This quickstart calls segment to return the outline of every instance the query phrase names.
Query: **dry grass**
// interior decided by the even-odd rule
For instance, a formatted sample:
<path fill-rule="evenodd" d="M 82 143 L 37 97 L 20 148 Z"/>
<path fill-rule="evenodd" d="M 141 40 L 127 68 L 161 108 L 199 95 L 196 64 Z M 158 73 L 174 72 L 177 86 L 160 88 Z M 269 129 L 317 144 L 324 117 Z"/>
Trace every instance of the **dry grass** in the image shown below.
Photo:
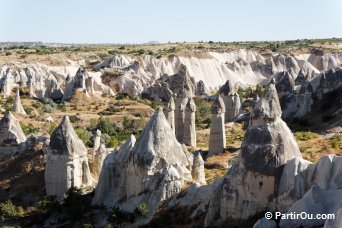
<path fill-rule="evenodd" d="M 297 142 L 299 146 L 304 159 L 308 160 L 315 163 L 316 162 L 324 155 L 331 154 L 335 154 L 339 156 L 342 156 L 342 136 L 329 136 L 327 137 L 323 135 L 315 134 L 315 137 L 309 139 L 305 138 L 305 140 L 297 140 Z"/>

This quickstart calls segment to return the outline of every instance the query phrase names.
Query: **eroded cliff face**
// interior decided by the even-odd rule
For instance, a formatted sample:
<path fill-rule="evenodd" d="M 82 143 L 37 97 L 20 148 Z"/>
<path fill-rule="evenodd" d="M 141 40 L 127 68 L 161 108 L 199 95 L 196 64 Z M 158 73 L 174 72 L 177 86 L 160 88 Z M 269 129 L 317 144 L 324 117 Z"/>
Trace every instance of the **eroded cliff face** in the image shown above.
<path fill-rule="evenodd" d="M 6 65 L 0 66 L 0 91 L 5 97 L 11 95 L 14 88 L 21 86 L 22 87 L 27 87 L 29 92 L 30 97 L 41 99 L 46 97 L 55 100 L 69 99 L 76 89 L 83 89 L 88 95 L 100 95 L 104 93 L 111 95 L 114 95 L 113 91 L 107 86 L 102 83 L 99 72 L 86 72 L 78 65 L 50 66 L 39 63 L 31 63 L 27 64 L 15 62 Z"/>
<path fill-rule="evenodd" d="M 301 76 L 301 84 L 294 87 L 293 80 L 289 74 L 279 75 L 276 85 L 279 96 L 284 118 L 291 120 L 292 119 L 304 120 L 306 124 L 314 126 L 320 126 L 321 129 L 329 129 L 341 126 L 341 111 L 342 105 L 339 98 L 341 97 L 342 91 L 342 68 L 337 67 L 321 73 L 312 79 L 309 74 L 303 75 L 300 73 L 297 78 Z"/>
<path fill-rule="evenodd" d="M 116 68 L 122 70 L 122 75 L 116 77 L 109 75 L 104 76 L 110 86 L 118 92 L 122 92 L 135 96 L 139 95 L 143 90 L 151 86 L 164 75 L 174 75 L 178 73 L 181 66 L 184 65 L 187 69 L 190 76 L 194 78 L 195 83 L 202 81 L 209 90 L 217 89 L 228 80 L 234 85 L 237 84 L 243 86 L 255 85 L 259 83 L 265 83 L 269 77 L 273 76 L 280 72 L 289 71 L 296 77 L 301 69 L 313 76 L 321 72 L 341 65 L 342 54 L 328 54 L 322 55 L 309 54 L 294 56 L 278 54 L 264 56 L 253 51 L 239 50 L 225 53 L 208 52 L 200 57 L 196 57 L 196 53 L 192 56 L 174 56 L 167 58 L 157 59 L 150 56 L 145 56 L 135 59 L 125 56 L 115 56 L 108 59 L 102 63 L 95 66 L 95 69 L 106 68 Z"/>
<path fill-rule="evenodd" d="M 117 55 L 109 58 L 93 67 L 94 72 L 88 72 L 93 79 L 94 89 L 103 93 L 111 94 L 110 89 L 103 84 L 102 81 L 117 92 L 122 93 L 126 93 L 134 97 L 140 96 L 143 91 L 156 83 L 166 75 L 170 76 L 179 73 L 183 65 L 187 70 L 189 75 L 193 78 L 197 88 L 198 93 L 217 89 L 228 80 L 234 85 L 237 84 L 243 87 L 266 82 L 268 78 L 275 75 L 280 72 L 289 71 L 295 80 L 300 71 L 303 70 L 310 75 L 311 78 L 324 71 L 340 66 L 342 61 L 342 54 L 325 54 L 321 55 L 315 54 L 287 55 L 278 54 L 268 55 L 262 55 L 254 51 L 250 51 L 242 49 L 236 51 L 221 53 L 213 52 L 195 53 L 184 55 L 174 55 L 160 59 L 147 55 L 140 57 L 133 57 L 122 55 Z M 24 64 L 20 63 L 8 64 L 0 67 L 0 85 L 1 91 L 6 96 L 10 94 L 13 88 L 19 85 L 26 85 L 30 87 L 30 95 L 37 98 L 48 97 L 57 99 L 64 96 L 67 76 L 73 78 L 81 65 L 69 61 L 71 65 L 55 66 L 50 66 L 38 63 Z M 119 70 L 120 74 L 115 74 L 107 72 L 99 72 L 104 68 L 114 68 Z"/>

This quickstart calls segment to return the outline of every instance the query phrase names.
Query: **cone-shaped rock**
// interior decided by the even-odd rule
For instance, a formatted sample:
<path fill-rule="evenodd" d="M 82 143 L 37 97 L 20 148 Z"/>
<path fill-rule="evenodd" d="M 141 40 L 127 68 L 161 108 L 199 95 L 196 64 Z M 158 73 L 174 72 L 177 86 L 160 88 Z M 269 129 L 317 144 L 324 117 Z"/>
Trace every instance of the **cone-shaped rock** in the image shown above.
<path fill-rule="evenodd" d="M 94 157 L 91 166 L 91 171 L 92 173 L 96 178 L 99 177 L 101 169 L 102 169 L 103 163 L 105 158 L 107 154 L 107 152 L 104 144 L 101 144 L 99 148 L 95 151 Z"/>
<path fill-rule="evenodd" d="M 301 158 L 301 154 L 299 150 L 298 146 L 292 133 L 285 123 L 281 118 L 281 110 L 275 86 L 272 80 L 263 94 L 256 104 L 251 117 L 251 123 L 246 133 L 242 144 L 240 157 L 227 173 L 222 183 L 217 190 L 210 203 L 209 208 L 205 222 L 205 226 L 212 226 L 230 224 L 234 221 L 238 221 L 247 220 L 259 213 L 281 205 L 276 203 L 278 195 L 278 189 L 283 165 L 293 158 Z"/>
<path fill-rule="evenodd" d="M 18 114 L 25 115 L 27 115 L 21 103 L 20 95 L 19 90 L 19 88 L 18 90 L 17 88 L 15 101 L 13 107 L 13 111 Z"/>
<path fill-rule="evenodd" d="M 192 175 L 193 180 L 198 183 L 203 185 L 206 184 L 204 168 L 204 162 L 202 157 L 200 153 L 198 151 L 196 155 L 195 155 L 193 160 Z"/>
<path fill-rule="evenodd" d="M 220 153 L 224 151 L 226 147 L 226 142 L 225 127 L 224 123 L 225 123 L 224 117 L 225 119 L 225 106 L 223 101 L 220 95 L 218 95 L 212 105 L 211 110 L 212 115 L 211 120 L 210 136 L 209 143 L 209 152 L 208 156 L 209 156 Z"/>
<path fill-rule="evenodd" d="M 48 195 L 56 195 L 58 200 L 62 200 L 66 191 L 71 187 L 76 187 L 89 186 L 92 184 L 92 180 L 89 168 L 87 153 L 87 150 L 82 141 L 78 137 L 68 117 L 66 115 L 52 134 L 50 140 L 50 144 L 48 148 L 45 172 L 45 182 L 46 190 Z"/>
<path fill-rule="evenodd" d="M 158 109 L 152 116 L 150 120 L 142 132 L 139 138 L 131 150 L 132 140 L 127 141 L 125 145 L 121 147 L 119 152 L 109 154 L 105 160 L 101 173 L 93 204 L 104 203 L 107 207 L 118 206 L 122 206 L 129 211 L 133 211 L 140 203 L 145 202 L 149 209 L 148 217 L 152 216 L 157 208 L 162 202 L 180 191 L 185 184 L 192 179 L 190 170 L 193 164 L 193 157 L 177 140 L 173 131 L 168 123 L 162 110 Z"/>
<path fill-rule="evenodd" d="M 0 121 L 0 146 L 17 146 L 21 143 L 25 142 L 26 141 L 26 137 L 20 125 L 18 120 L 15 117 L 10 111 L 7 111 L 4 116 Z"/>
<path fill-rule="evenodd" d="M 244 160 L 246 169 L 247 169 L 264 174 L 270 175 L 274 175 L 274 170 L 278 167 L 284 164 L 289 160 L 295 157 L 302 157 L 299 148 L 291 131 L 286 124 L 281 118 L 281 108 L 274 83 L 270 83 L 266 89 L 262 97 L 258 101 L 253 111 L 251 120 L 252 126 L 249 127 L 246 133 L 242 146 L 242 159 Z"/>
<path fill-rule="evenodd" d="M 175 103 L 173 98 L 171 95 L 169 102 L 167 102 L 166 106 L 165 106 L 163 111 L 164 111 L 165 116 L 170 126 L 175 133 Z"/>
<path fill-rule="evenodd" d="M 185 111 L 184 128 L 184 132 L 183 141 L 185 145 L 189 146 L 196 147 L 196 132 L 195 119 L 196 105 L 193 99 L 191 98 L 190 97 L 186 105 Z"/>
<path fill-rule="evenodd" d="M 227 82 L 220 88 L 219 93 L 222 97 L 223 101 L 225 105 L 225 122 L 230 122 L 234 120 L 234 118 L 238 116 L 240 112 L 241 104 L 239 95 L 235 92 L 232 86 L 229 81 L 228 79 Z"/>
<path fill-rule="evenodd" d="M 252 126 L 256 126 L 261 125 L 272 122 L 274 122 L 276 119 L 281 117 L 282 113 L 280 104 L 276 89 L 274 83 L 274 81 L 271 81 L 271 82 L 266 89 L 263 95 L 257 102 L 253 110 L 252 115 Z"/>
<path fill-rule="evenodd" d="M 94 146 L 93 151 L 92 158 L 94 161 L 95 154 L 97 150 L 98 152 L 99 147 L 100 149 L 101 141 L 101 131 L 97 129 L 95 134 L 94 141 Z"/>
<path fill-rule="evenodd" d="M 179 142 L 183 143 L 184 139 L 184 134 L 185 114 L 185 110 L 188 100 L 191 96 L 191 93 L 183 87 L 183 88 L 179 94 L 177 94 L 175 112 L 175 120 L 176 118 L 175 129 L 176 137 Z"/>
<path fill-rule="evenodd" d="M 120 148 L 118 152 L 113 152 L 108 154 L 105 159 L 101 170 L 99 180 L 96 188 L 95 195 L 93 200 L 93 204 L 103 204 L 110 207 L 114 205 L 121 198 L 126 196 L 126 174 L 125 172 L 127 168 L 128 160 L 136 141 L 134 135 L 131 135 L 126 141 Z"/>
<path fill-rule="evenodd" d="M 228 79 L 224 85 L 220 87 L 219 92 L 219 94 L 224 94 L 222 95 L 228 96 L 232 91 L 232 87 L 229 80 Z"/>

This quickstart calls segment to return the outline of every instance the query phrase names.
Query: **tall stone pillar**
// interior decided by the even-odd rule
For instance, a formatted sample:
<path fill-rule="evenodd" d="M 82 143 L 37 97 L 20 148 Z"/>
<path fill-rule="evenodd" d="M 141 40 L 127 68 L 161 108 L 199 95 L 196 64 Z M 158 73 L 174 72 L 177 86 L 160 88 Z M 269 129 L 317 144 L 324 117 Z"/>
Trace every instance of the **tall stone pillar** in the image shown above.
<path fill-rule="evenodd" d="M 189 146 L 196 147 L 196 135 L 195 116 L 196 106 L 194 100 L 191 98 L 189 98 L 185 108 L 184 128 L 184 136 L 183 141 L 185 145 Z"/>
<path fill-rule="evenodd" d="M 212 115 L 211 122 L 210 136 L 209 143 L 209 152 L 208 156 L 212 156 L 212 155 L 220 153 L 224 151 L 226 147 L 226 142 L 225 127 L 224 122 L 225 124 L 225 106 L 223 100 L 220 95 L 218 95 L 213 104 L 211 110 Z"/>
<path fill-rule="evenodd" d="M 178 94 L 176 99 L 175 116 L 175 131 L 177 140 L 181 143 L 183 143 L 184 137 L 184 128 L 185 112 L 185 108 L 187 104 L 188 100 L 188 99 L 190 96 L 189 92 L 184 88 L 183 89 L 180 94 Z"/>
<path fill-rule="evenodd" d="M 173 97 L 171 96 L 169 101 L 164 108 L 163 112 L 164 112 L 166 118 L 174 133 L 175 133 L 175 103 Z"/>
<path fill-rule="evenodd" d="M 21 103 L 20 95 L 19 90 L 19 88 L 17 88 L 15 101 L 13 107 L 14 112 L 18 114 L 25 115 L 27 115 Z"/>
<path fill-rule="evenodd" d="M 225 117 L 225 122 L 229 122 L 233 121 L 234 118 L 238 116 L 240 112 L 241 104 L 239 96 L 237 93 L 234 92 L 223 96 L 223 100 L 225 105 L 226 110 Z"/>
<path fill-rule="evenodd" d="M 194 157 L 192 171 L 192 177 L 194 181 L 202 185 L 204 185 L 206 184 L 204 168 L 204 162 L 202 157 L 200 153 L 198 152 L 197 153 Z"/>
<path fill-rule="evenodd" d="M 94 161 L 95 154 L 98 149 L 100 148 L 101 142 L 101 131 L 97 129 L 96 132 L 94 139 L 94 146 L 93 150 L 92 159 Z"/>

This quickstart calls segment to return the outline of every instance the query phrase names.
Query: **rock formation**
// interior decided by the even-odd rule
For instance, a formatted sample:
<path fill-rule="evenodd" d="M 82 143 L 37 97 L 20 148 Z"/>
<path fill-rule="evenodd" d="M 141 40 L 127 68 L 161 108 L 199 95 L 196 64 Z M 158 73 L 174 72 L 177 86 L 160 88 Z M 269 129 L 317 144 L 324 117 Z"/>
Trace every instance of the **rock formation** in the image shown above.
<path fill-rule="evenodd" d="M 204 168 L 204 162 L 202 157 L 200 153 L 198 151 L 197 153 L 194 157 L 193 162 L 192 172 L 191 170 L 193 180 L 198 183 L 202 185 L 204 185 L 206 184 Z"/>
<path fill-rule="evenodd" d="M 276 82 L 276 87 L 279 98 L 280 99 L 285 96 L 287 96 L 292 93 L 295 88 L 295 82 L 292 76 L 289 72 L 281 72 L 275 76 L 276 78 L 277 84 Z"/>
<path fill-rule="evenodd" d="M 173 94 L 181 94 L 183 89 L 185 89 L 189 95 L 191 97 L 197 93 L 201 93 L 201 97 L 206 91 L 205 87 L 203 83 L 199 83 L 199 88 L 197 87 L 193 77 L 190 76 L 188 71 L 185 65 L 180 65 L 177 73 L 173 75 L 164 75 L 155 81 L 154 81 L 152 85 L 144 90 L 141 95 L 143 97 L 148 97 L 154 99 L 159 99 L 163 101 L 168 101 Z M 197 91 L 197 89 L 203 90 L 205 91 Z"/>
<path fill-rule="evenodd" d="M 21 103 L 19 89 L 17 89 L 15 101 L 13 107 L 13 111 L 18 114 L 25 115 L 27 115 Z"/>
<path fill-rule="evenodd" d="M 196 147 L 196 133 L 195 116 L 196 106 L 194 100 L 191 98 L 189 98 L 185 108 L 184 128 L 184 130 L 183 141 L 185 145 L 193 147 Z"/>
<path fill-rule="evenodd" d="M 220 153 L 224 151 L 226 147 L 226 138 L 224 121 L 225 115 L 225 108 L 224 103 L 220 95 L 217 95 L 216 99 L 215 100 L 212 105 L 211 110 L 212 115 L 211 120 L 210 136 L 209 141 L 209 152 L 208 156 L 211 156 Z"/>
<path fill-rule="evenodd" d="M 49 146 L 47 150 L 47 154 L 45 172 L 45 184 L 47 195 L 56 195 L 58 200 L 62 201 L 67 190 L 72 187 L 86 187 L 92 185 L 92 178 L 90 172 L 88 163 L 87 150 L 84 144 L 78 137 L 67 115 L 65 116 L 59 125 L 54 131 L 51 136 Z"/>
<path fill-rule="evenodd" d="M 0 158 L 4 155 L 9 153 L 16 152 L 19 146 L 20 146 L 26 141 L 26 137 L 21 127 L 19 122 L 15 117 L 10 111 L 7 111 L 4 116 L 0 121 Z"/>
<path fill-rule="evenodd" d="M 313 53 L 301 54 L 293 56 L 279 54 L 267 55 L 263 55 L 253 51 L 243 50 L 237 50 L 223 53 L 211 52 L 202 52 L 199 57 L 196 54 L 189 56 L 174 55 L 166 59 L 164 58 L 158 59 L 148 55 L 136 59 L 123 55 L 118 55 L 110 58 L 97 65 L 95 69 L 104 68 L 113 68 L 118 69 L 122 72 L 119 77 L 114 77 L 106 76 L 106 80 L 114 87 L 118 88 L 117 92 L 139 95 L 154 84 L 158 84 L 162 81 L 167 81 L 165 75 L 171 76 L 178 73 L 181 65 L 186 66 L 189 75 L 193 77 L 195 82 L 203 81 L 206 86 L 209 90 L 213 90 L 217 89 L 228 80 L 233 84 L 238 84 L 244 88 L 262 83 L 279 72 L 289 71 L 295 78 L 301 69 L 313 76 L 329 69 L 339 66 L 341 63 L 342 57 L 340 53 L 332 54 L 322 54 Z M 171 91 L 178 94 L 179 92 L 174 92 L 170 86 Z M 169 99 L 161 99 L 165 101 Z"/>
<path fill-rule="evenodd" d="M 128 160 L 136 141 L 135 137 L 132 134 L 126 141 L 122 146 L 121 144 L 119 151 L 109 153 L 105 158 L 100 174 L 98 183 L 96 188 L 95 195 L 93 199 L 93 204 L 103 204 L 108 206 L 112 206 L 121 198 L 125 197 L 125 193 L 126 183 L 125 184 L 127 166 Z"/>
<path fill-rule="evenodd" d="M 342 93 L 342 68 L 335 68 L 323 73 L 322 73 L 310 80 L 307 76 L 304 82 L 289 94 L 286 99 L 280 99 L 283 112 L 283 117 L 287 119 L 293 119 L 303 121 L 312 126 L 318 126 L 322 129 L 328 128 L 332 128 L 337 126 L 341 126 L 341 115 L 339 114 L 342 107 L 339 98 Z"/>
<path fill-rule="evenodd" d="M 164 111 L 165 116 L 170 126 L 175 133 L 175 105 L 174 98 L 171 96 L 169 101 L 166 104 L 163 111 Z"/>
<path fill-rule="evenodd" d="M 342 207 L 342 198 L 340 197 L 342 193 L 342 182 L 341 178 L 342 172 L 342 157 L 338 157 L 334 155 L 327 155 L 321 157 L 317 164 L 312 164 L 311 162 L 296 158 L 285 164 L 284 170 L 281 177 L 279 187 L 279 194 L 281 198 L 281 202 L 287 206 L 282 209 L 288 213 L 295 213 L 299 214 L 303 211 L 310 214 L 338 214 L 339 209 Z M 317 227 L 322 226 L 330 220 L 324 219 L 282 219 L 280 222 L 280 227 Z"/>
<path fill-rule="evenodd" d="M 101 131 L 97 129 L 94 137 L 94 144 L 92 158 L 94 160 L 95 155 L 99 148 L 100 148 L 101 142 Z"/>
<path fill-rule="evenodd" d="M 280 203 L 275 201 L 277 201 L 277 189 L 279 181 L 279 173 L 283 165 L 293 158 L 300 158 L 301 154 L 298 146 L 292 133 L 285 123 L 281 118 L 281 110 L 274 82 L 273 80 L 266 89 L 263 95 L 258 101 L 252 113 L 251 119 L 251 123 L 245 135 L 241 148 L 241 153 L 239 158 L 226 175 L 221 185 L 217 190 L 210 203 L 209 210 L 206 219 L 206 225 L 223 224 L 228 221 L 246 220 L 249 219 L 257 213 L 274 208 Z"/>
<path fill-rule="evenodd" d="M 225 122 L 229 122 L 233 121 L 235 117 L 237 117 L 240 112 L 241 104 L 239 96 L 234 90 L 231 85 L 229 80 L 227 80 L 227 82 L 220 88 L 219 93 L 222 97 L 223 101 L 225 105 Z"/>
<path fill-rule="evenodd" d="M 104 144 L 101 144 L 97 150 L 95 152 L 91 167 L 91 172 L 97 179 L 100 175 L 100 174 L 103 164 L 105 158 L 107 154 L 107 152 Z"/>
<path fill-rule="evenodd" d="M 192 97 L 192 95 L 189 91 L 184 88 L 183 88 L 181 92 L 182 93 L 177 94 L 175 106 L 175 117 L 176 121 L 175 126 L 176 137 L 178 141 L 182 143 L 184 139 L 184 134 L 185 116 L 185 112 L 186 106 L 190 97 Z"/>
<path fill-rule="evenodd" d="M 106 157 L 101 173 L 97 189 L 93 200 L 93 204 L 104 204 L 109 207 L 115 206 L 119 206 L 128 211 L 133 211 L 140 203 L 145 202 L 149 209 L 148 217 L 152 216 L 155 212 L 155 210 L 162 202 L 180 191 L 185 184 L 192 179 L 190 170 L 193 164 L 193 160 L 192 156 L 177 140 L 161 109 L 158 109 L 152 116 L 149 122 L 145 127 L 138 140 L 134 143 L 134 138 L 128 139 L 124 145 L 120 147 L 119 152 L 113 152 Z"/>
<path fill-rule="evenodd" d="M 197 82 L 196 87 L 196 93 L 195 91 L 196 96 L 204 96 L 204 97 L 209 95 L 209 92 L 204 83 L 201 79 L 200 81 Z"/>

